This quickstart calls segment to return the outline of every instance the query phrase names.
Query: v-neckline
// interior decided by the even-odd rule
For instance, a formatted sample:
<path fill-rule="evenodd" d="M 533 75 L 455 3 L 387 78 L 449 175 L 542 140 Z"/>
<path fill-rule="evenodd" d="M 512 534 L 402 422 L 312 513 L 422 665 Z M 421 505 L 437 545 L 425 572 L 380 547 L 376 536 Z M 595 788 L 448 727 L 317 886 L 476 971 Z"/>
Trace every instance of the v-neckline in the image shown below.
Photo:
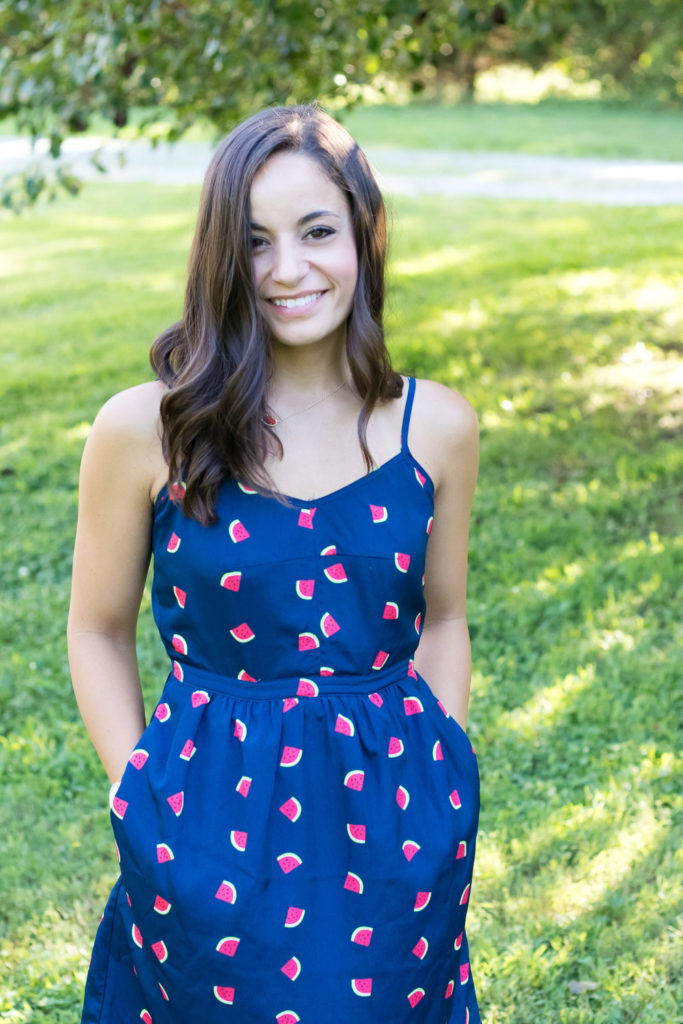
<path fill-rule="evenodd" d="M 425 478 L 425 483 L 429 483 L 430 494 L 434 495 L 435 489 L 432 477 L 418 461 L 409 449 L 404 448 L 366 474 L 353 480 L 346 484 L 316 498 L 306 499 L 283 493 L 282 496 L 302 508 L 311 508 L 335 498 L 369 480 L 401 460 L 406 459 L 413 463 L 414 468 Z M 168 485 L 164 484 L 157 495 L 153 504 L 153 510 L 156 512 L 163 497 L 169 498 Z M 274 496 L 254 490 L 254 496 L 276 501 Z M 220 489 L 230 484 L 239 486 L 239 481 L 231 477 L 223 482 Z"/>

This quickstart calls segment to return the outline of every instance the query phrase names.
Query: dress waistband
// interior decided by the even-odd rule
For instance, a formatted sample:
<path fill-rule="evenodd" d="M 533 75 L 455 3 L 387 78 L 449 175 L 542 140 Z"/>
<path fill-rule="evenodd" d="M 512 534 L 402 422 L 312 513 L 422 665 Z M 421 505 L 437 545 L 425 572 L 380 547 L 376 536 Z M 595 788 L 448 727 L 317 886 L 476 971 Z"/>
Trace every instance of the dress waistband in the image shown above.
<path fill-rule="evenodd" d="M 416 678 L 412 663 L 413 659 L 409 657 L 403 659 L 390 668 L 377 670 L 367 675 L 310 674 L 252 681 L 215 673 L 174 660 L 168 679 L 212 691 L 248 699 L 267 699 L 291 697 L 312 697 L 324 694 L 361 694 L 377 692 L 389 685 L 407 677 Z"/>

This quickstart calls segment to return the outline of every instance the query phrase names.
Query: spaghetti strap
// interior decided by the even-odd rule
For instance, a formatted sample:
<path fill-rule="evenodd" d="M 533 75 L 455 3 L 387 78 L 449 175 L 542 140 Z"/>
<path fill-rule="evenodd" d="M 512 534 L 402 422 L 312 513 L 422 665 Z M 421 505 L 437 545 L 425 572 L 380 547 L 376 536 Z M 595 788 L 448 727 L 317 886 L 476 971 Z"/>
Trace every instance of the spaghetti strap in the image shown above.
<path fill-rule="evenodd" d="M 414 376 L 409 376 L 408 381 L 408 393 L 405 406 L 402 424 L 401 445 L 401 451 L 404 453 L 408 451 L 408 446 L 407 442 L 411 410 L 412 406 L 415 388 L 415 380 Z"/>

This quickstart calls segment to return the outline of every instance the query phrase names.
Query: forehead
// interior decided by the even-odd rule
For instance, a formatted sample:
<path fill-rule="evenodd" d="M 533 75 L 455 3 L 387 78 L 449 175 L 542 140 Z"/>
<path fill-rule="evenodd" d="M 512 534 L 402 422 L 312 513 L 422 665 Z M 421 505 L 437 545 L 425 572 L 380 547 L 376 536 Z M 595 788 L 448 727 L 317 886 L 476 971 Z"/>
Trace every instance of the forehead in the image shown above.
<path fill-rule="evenodd" d="M 314 158 L 301 153 L 281 152 L 272 155 L 254 176 L 250 192 L 251 217 L 260 224 L 295 222 L 304 214 L 313 210 L 326 209 L 345 217 L 349 208 L 345 195 L 327 175 L 320 163 Z"/>

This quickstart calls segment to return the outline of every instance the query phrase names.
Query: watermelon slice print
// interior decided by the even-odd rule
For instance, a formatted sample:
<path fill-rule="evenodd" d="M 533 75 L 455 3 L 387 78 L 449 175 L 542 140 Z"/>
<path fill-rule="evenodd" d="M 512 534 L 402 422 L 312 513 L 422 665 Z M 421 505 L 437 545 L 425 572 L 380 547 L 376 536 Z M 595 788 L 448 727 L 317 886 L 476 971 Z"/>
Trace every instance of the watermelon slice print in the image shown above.
<path fill-rule="evenodd" d="M 296 980 L 298 978 L 301 971 L 301 964 L 299 960 L 295 955 L 281 967 L 281 971 L 292 980 Z"/>
<path fill-rule="evenodd" d="M 351 789 L 358 791 L 361 791 L 363 786 L 365 774 L 363 770 L 351 770 L 344 776 L 344 784 Z"/>
<path fill-rule="evenodd" d="M 410 555 L 405 553 L 396 552 L 394 558 L 396 568 L 402 572 L 407 572 L 410 564 Z"/>
<path fill-rule="evenodd" d="M 286 875 L 302 864 L 302 860 L 296 853 L 288 852 L 280 855 L 276 858 L 282 870 Z"/>
<path fill-rule="evenodd" d="M 386 521 L 388 517 L 387 507 L 383 506 L 371 504 L 370 505 L 371 516 L 373 523 L 381 523 Z"/>
<path fill-rule="evenodd" d="M 185 608 L 186 602 L 186 592 L 177 586 L 173 586 L 173 592 L 175 597 L 178 604 L 181 608 Z"/>
<path fill-rule="evenodd" d="M 346 574 L 342 563 L 338 562 L 325 568 L 324 571 L 325 576 L 332 582 L 339 583 L 348 581 L 348 578 Z"/>
<path fill-rule="evenodd" d="M 215 895 L 215 898 L 228 903 L 234 904 L 236 900 L 236 889 L 232 882 L 224 880 L 219 887 Z"/>
<path fill-rule="evenodd" d="M 250 535 L 245 526 L 241 523 L 239 519 L 234 519 L 230 524 L 228 530 L 231 540 L 236 543 L 247 539 Z"/>
<path fill-rule="evenodd" d="M 301 509 L 299 513 L 298 522 L 298 526 L 306 528 L 313 529 L 313 517 L 317 508 L 315 507 L 307 509 Z"/>
<path fill-rule="evenodd" d="M 357 874 L 349 871 L 346 876 L 344 884 L 344 888 L 350 891 L 362 894 L 364 888 L 362 880 Z"/>
<path fill-rule="evenodd" d="M 286 1010 L 287 1011 L 282 1011 L 276 1014 L 276 1018 L 277 1024 L 299 1024 L 300 1020 L 299 1016 L 294 1011 Z"/>
<path fill-rule="evenodd" d="M 244 643 L 254 639 L 255 634 L 254 633 L 246 622 L 243 623 L 234 628 L 230 629 L 230 633 L 233 637 L 233 638 L 239 642 Z"/>
<path fill-rule="evenodd" d="M 177 552 L 180 546 L 181 542 L 181 538 L 173 531 L 170 538 L 167 546 L 167 550 L 169 553 L 173 553 Z"/>
<path fill-rule="evenodd" d="M 279 807 L 279 811 L 293 822 L 297 821 L 301 814 L 301 804 L 297 798 L 292 796 Z"/>
<path fill-rule="evenodd" d="M 427 906 L 430 901 L 431 897 L 431 891 L 421 891 L 417 893 L 414 909 L 415 911 L 419 911 L 423 909 Z"/>
<path fill-rule="evenodd" d="M 382 668 L 386 662 L 389 657 L 389 653 L 384 651 L 380 650 L 377 654 L 373 662 L 372 667 L 373 670 L 378 670 Z"/>
<path fill-rule="evenodd" d="M 408 861 L 411 861 L 415 855 L 421 848 L 417 842 L 410 840 L 406 840 L 402 845 L 402 849 L 405 856 Z"/>
<path fill-rule="evenodd" d="M 403 786 L 399 784 L 396 794 L 396 800 L 400 808 L 405 810 L 407 808 L 410 798 L 408 790 Z"/>
<path fill-rule="evenodd" d="M 247 832 L 235 830 L 231 830 L 230 835 L 230 841 L 233 847 L 242 853 L 246 849 L 247 839 Z"/>
<path fill-rule="evenodd" d="M 164 898 L 157 894 L 155 898 L 154 906 L 153 908 L 156 912 L 164 915 L 168 914 L 171 908 L 171 903 L 164 899 Z"/>
<path fill-rule="evenodd" d="M 407 998 L 412 1008 L 416 1006 L 425 995 L 425 990 L 422 988 L 416 988 L 409 993 Z"/>
<path fill-rule="evenodd" d="M 182 790 L 168 797 L 167 801 L 176 816 L 180 815 L 183 809 L 184 803 L 184 794 Z"/>
<path fill-rule="evenodd" d="M 366 826 L 361 824 L 355 824 L 347 823 L 347 831 L 350 838 L 357 843 L 365 843 L 366 839 Z"/>
<path fill-rule="evenodd" d="M 240 943 L 240 939 L 236 937 L 230 936 L 220 940 L 216 947 L 216 949 L 219 953 L 230 956 L 234 956 Z"/>
<path fill-rule="evenodd" d="M 351 936 L 351 941 L 352 941 L 365 946 L 369 946 L 374 928 L 367 926 L 360 926 L 355 928 Z"/>
<path fill-rule="evenodd" d="M 425 937 L 421 937 L 418 942 L 412 950 L 413 954 L 417 956 L 420 959 L 424 959 L 425 956 L 428 950 L 428 941 Z"/>
<path fill-rule="evenodd" d="M 417 697 L 403 697 L 405 715 L 409 716 L 423 712 L 424 710 L 422 703 Z"/>
<path fill-rule="evenodd" d="M 372 978 L 365 978 L 361 979 L 351 979 L 351 986 L 354 993 L 360 996 L 370 996 L 372 988 Z"/>
<path fill-rule="evenodd" d="M 152 944 L 151 948 L 160 963 L 164 963 L 168 958 L 168 953 L 166 945 L 163 941 L 159 941 Z"/>
<path fill-rule="evenodd" d="M 143 1009 L 140 1014 L 140 1018 L 143 1024 L 153 1024 L 151 1015 L 147 1009 Z"/>
<path fill-rule="evenodd" d="M 129 758 L 129 763 L 138 770 L 142 768 L 148 759 L 149 755 L 147 751 L 138 747 L 133 752 Z"/>
<path fill-rule="evenodd" d="M 285 927 L 296 927 L 301 923 L 305 914 L 305 909 L 290 906 L 287 912 L 285 923 Z"/>
<path fill-rule="evenodd" d="M 214 986 L 214 994 L 217 1000 L 225 1004 L 232 1005 L 234 1001 L 234 987 Z"/>
<path fill-rule="evenodd" d="M 241 571 L 228 571 L 221 576 L 220 583 L 221 587 L 222 587 L 233 592 L 238 592 L 240 587 L 241 579 L 242 575 Z"/>
<path fill-rule="evenodd" d="M 315 583 L 315 579 L 305 579 L 307 580 L 297 579 L 296 581 L 295 588 L 296 593 L 300 598 L 308 600 L 312 599 L 314 590 Z"/>
<path fill-rule="evenodd" d="M 325 612 L 320 621 L 320 625 L 321 631 L 325 637 L 329 637 L 340 629 L 339 625 L 329 612 Z"/>
<path fill-rule="evenodd" d="M 184 637 L 178 634 L 173 634 L 171 643 L 174 650 L 183 655 L 187 655 L 188 651 L 187 643 Z"/>

